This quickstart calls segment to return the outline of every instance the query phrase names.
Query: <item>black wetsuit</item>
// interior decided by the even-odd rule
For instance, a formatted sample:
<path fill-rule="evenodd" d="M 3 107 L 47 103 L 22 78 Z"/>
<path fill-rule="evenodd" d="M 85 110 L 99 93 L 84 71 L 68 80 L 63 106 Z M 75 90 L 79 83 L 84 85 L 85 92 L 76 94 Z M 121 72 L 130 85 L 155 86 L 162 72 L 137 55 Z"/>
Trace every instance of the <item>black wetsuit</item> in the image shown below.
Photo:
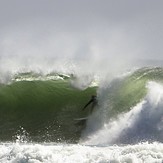
<path fill-rule="evenodd" d="M 89 105 L 92 103 L 91 112 L 92 112 L 94 108 L 97 104 L 97 98 L 94 94 L 91 98 L 91 100 L 84 106 L 83 110 Z"/>

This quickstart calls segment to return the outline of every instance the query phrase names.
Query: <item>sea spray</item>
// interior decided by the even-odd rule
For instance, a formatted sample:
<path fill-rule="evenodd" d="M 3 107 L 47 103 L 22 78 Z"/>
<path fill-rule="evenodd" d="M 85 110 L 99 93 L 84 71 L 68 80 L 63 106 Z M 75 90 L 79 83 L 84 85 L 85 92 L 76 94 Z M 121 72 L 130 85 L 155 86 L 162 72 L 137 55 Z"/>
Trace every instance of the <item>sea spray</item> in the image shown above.
<path fill-rule="evenodd" d="M 144 99 L 134 107 L 130 109 L 130 111 L 123 113 L 119 114 L 116 118 L 111 119 L 104 122 L 102 127 L 95 132 L 95 130 L 92 134 L 90 127 L 88 127 L 87 131 L 86 138 L 84 138 L 82 143 L 87 144 L 92 144 L 96 145 L 98 144 L 102 145 L 111 144 L 117 143 L 116 144 L 136 143 L 142 141 L 158 141 L 162 142 L 163 140 L 163 131 L 160 127 L 163 121 L 162 122 L 163 116 L 163 109 L 162 111 L 163 105 L 163 86 L 155 82 L 148 82 L 147 85 L 148 92 Z M 95 125 L 99 122 L 94 121 Z M 101 114 L 98 116 L 102 116 Z M 90 129 L 90 134 L 89 132 Z"/>
<path fill-rule="evenodd" d="M 119 143 L 117 139 L 119 139 L 120 135 L 124 132 L 125 132 L 125 129 L 128 128 L 132 127 L 133 124 L 137 117 L 137 115 L 135 118 L 135 114 L 139 113 L 141 111 L 140 109 L 144 103 L 144 101 L 142 102 L 130 111 L 127 113 L 121 114 L 115 119 L 111 119 L 110 121 L 103 123 L 102 127 L 95 132 L 95 130 L 92 134 L 89 130 L 88 132 L 87 130 L 86 139 L 84 134 L 84 142 L 82 139 L 81 142 L 82 144 L 86 144 L 91 145 L 89 144 L 98 145 L 114 144 L 118 144 Z M 133 118 L 134 115 L 134 120 Z M 122 143 L 124 143 L 123 141 Z"/>

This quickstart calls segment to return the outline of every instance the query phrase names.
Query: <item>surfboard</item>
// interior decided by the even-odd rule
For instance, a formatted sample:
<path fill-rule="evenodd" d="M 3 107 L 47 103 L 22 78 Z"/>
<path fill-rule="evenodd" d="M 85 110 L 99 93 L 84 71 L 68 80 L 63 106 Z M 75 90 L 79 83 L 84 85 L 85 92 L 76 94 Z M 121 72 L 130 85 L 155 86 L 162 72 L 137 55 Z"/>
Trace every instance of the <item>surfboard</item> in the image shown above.
<path fill-rule="evenodd" d="M 81 118 L 79 118 L 73 119 L 77 121 L 87 120 L 88 118 L 89 117 L 85 117 Z"/>

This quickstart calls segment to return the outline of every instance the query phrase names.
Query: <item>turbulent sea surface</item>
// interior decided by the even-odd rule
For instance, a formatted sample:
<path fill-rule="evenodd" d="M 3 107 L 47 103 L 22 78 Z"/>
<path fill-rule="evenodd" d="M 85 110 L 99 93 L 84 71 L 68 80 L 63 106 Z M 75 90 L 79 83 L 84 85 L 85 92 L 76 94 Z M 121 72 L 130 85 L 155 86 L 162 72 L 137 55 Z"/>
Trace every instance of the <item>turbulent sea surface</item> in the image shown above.
<path fill-rule="evenodd" d="M 45 75 L 33 72 L 17 73 L 4 82 L 1 76 L 0 94 L 0 162 L 30 162 L 34 163 L 73 162 L 101 162 L 116 163 L 120 162 L 129 163 L 163 163 L 163 72 L 163 68 L 159 67 L 146 67 L 140 68 L 115 78 L 111 81 L 106 79 L 101 81 L 93 80 L 87 80 L 87 78 L 79 78 L 71 74 L 61 74 L 53 73 Z M 98 104 L 90 115 L 90 105 L 84 112 L 82 108 L 90 99 L 91 95 L 97 94 Z M 77 121 L 76 118 L 88 117 L 87 121 Z"/>

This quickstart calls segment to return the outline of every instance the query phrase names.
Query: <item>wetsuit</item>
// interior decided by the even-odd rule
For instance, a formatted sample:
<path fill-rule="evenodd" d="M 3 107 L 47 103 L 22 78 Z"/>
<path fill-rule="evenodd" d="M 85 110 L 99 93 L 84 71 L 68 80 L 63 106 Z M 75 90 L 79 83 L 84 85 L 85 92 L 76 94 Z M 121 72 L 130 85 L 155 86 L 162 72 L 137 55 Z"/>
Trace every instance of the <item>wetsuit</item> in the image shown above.
<path fill-rule="evenodd" d="M 92 112 L 94 108 L 97 104 L 97 98 L 94 94 L 91 98 L 91 100 L 84 106 L 83 110 L 89 105 L 92 103 L 91 112 Z"/>

